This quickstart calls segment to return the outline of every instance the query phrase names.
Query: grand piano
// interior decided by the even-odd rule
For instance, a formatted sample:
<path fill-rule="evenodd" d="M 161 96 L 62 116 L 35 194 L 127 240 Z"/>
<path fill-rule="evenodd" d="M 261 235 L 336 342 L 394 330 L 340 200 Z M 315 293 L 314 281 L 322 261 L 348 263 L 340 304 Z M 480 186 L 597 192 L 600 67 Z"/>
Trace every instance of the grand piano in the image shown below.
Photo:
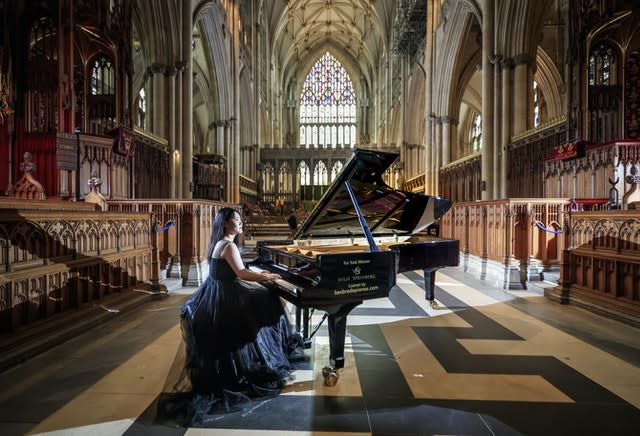
<path fill-rule="evenodd" d="M 308 345 L 320 325 L 310 332 L 310 319 L 314 309 L 326 311 L 321 322 L 327 319 L 330 345 L 330 364 L 322 370 L 327 385 L 337 383 L 337 369 L 344 367 L 344 348 L 347 320 L 350 311 L 367 299 L 386 297 L 396 282 L 396 274 L 408 271 L 423 269 L 427 300 L 434 304 L 435 273 L 439 268 L 459 265 L 459 241 L 443 239 L 420 232 L 426 229 L 448 211 L 452 204 L 451 200 L 391 188 L 383 181 L 383 173 L 398 159 L 398 154 L 372 150 L 356 149 L 351 158 L 291 239 L 259 241 L 255 258 L 247 266 L 256 271 L 266 270 L 280 274 L 283 280 L 262 283 L 296 306 L 296 327 Z"/>

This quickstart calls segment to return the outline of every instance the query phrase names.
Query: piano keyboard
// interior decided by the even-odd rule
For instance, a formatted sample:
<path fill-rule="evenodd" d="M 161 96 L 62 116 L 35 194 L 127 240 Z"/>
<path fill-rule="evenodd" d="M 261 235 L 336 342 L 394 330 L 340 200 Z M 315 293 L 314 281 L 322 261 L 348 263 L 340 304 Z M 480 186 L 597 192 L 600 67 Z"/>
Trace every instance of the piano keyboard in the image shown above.
<path fill-rule="evenodd" d="M 299 288 L 293 284 L 282 279 L 272 280 L 271 282 L 275 283 L 279 286 L 285 290 L 294 294 L 296 294 Z M 260 273 L 265 272 L 273 272 L 254 265 L 252 265 L 247 268 L 254 272 Z"/>

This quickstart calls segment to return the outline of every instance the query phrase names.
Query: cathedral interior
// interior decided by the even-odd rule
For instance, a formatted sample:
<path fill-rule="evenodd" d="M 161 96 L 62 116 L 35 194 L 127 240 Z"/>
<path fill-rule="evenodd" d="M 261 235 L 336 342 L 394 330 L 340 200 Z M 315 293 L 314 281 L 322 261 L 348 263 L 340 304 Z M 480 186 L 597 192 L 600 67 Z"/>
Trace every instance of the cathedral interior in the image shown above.
<path fill-rule="evenodd" d="M 3 434 L 264 434 L 424 435 L 428 434 L 637 435 L 640 417 L 640 3 L 627 0 L 0 0 L 0 385 L 0 429 Z M 331 343 L 321 313 L 310 315 L 317 333 L 282 394 L 259 403 L 249 412 L 217 415 L 195 427 L 156 413 L 171 386 L 180 346 L 179 307 L 208 275 L 206 254 L 214 216 L 221 207 L 234 206 L 244 219 L 243 252 L 248 260 L 259 245 L 275 239 L 297 244 L 295 231 L 309 223 L 358 150 L 396 157 L 380 174 L 385 189 L 411 199 L 427 196 L 451 200 L 451 206 L 420 234 L 458 244 L 455 264 L 398 273 L 388 297 L 364 300 L 348 316 L 344 364 L 335 387 L 324 384 L 321 373 Z M 297 307 L 286 303 L 293 319 Z M 340 245 L 355 245 L 349 236 Z"/>

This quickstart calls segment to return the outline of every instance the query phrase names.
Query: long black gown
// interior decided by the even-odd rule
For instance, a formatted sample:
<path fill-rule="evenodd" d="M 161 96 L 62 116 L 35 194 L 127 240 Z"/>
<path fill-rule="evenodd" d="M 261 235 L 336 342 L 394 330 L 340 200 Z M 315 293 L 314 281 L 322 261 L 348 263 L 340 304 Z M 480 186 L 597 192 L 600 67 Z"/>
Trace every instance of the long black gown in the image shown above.
<path fill-rule="evenodd" d="M 284 311 L 283 305 L 278 296 L 254 282 L 247 282 L 239 279 L 225 259 L 210 259 L 210 275 L 199 288 L 184 304 L 181 311 L 181 325 L 185 350 L 185 361 L 182 376 L 173 391 L 191 390 L 192 396 L 187 418 L 192 424 L 212 414 L 239 410 L 247 406 L 252 398 L 277 395 L 285 383 L 293 377 L 289 356 L 301 357 L 302 339 L 293 329 Z"/>

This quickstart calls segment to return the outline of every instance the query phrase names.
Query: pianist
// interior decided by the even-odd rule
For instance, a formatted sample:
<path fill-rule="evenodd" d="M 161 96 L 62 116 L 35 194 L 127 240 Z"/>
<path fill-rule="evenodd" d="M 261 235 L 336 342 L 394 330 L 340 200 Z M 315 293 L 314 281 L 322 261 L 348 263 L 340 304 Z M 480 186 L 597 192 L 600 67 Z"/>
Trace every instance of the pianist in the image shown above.
<path fill-rule="evenodd" d="M 194 294 L 184 304 L 181 311 L 181 325 L 186 353 L 183 375 L 178 385 L 188 386 L 190 381 L 194 409 L 197 414 L 205 415 L 238 409 L 248 404 L 250 398 L 275 395 L 292 376 L 291 355 L 297 358 L 304 357 L 301 338 L 293 329 L 285 313 L 280 298 L 255 282 L 279 279 L 280 275 L 268 272 L 258 273 L 246 269 L 235 242 L 242 231 L 242 220 L 237 211 L 231 208 L 222 208 L 216 215 L 207 255 L 209 262 L 209 276 Z"/>

